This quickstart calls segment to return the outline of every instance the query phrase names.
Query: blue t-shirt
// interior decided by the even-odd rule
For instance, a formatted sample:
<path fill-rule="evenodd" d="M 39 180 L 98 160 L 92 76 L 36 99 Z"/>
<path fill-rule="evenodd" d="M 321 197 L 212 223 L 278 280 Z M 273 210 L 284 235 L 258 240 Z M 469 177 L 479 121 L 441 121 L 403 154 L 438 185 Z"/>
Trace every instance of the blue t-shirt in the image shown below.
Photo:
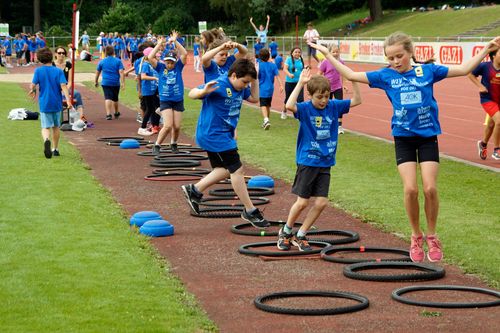
<path fill-rule="evenodd" d="M 90 35 L 85 34 L 81 36 L 82 42 L 82 44 L 89 44 L 90 37 L 88 36 Z"/>
<path fill-rule="evenodd" d="M 102 79 L 101 86 L 120 86 L 120 75 L 119 71 L 124 69 L 123 62 L 122 64 L 121 60 L 112 56 L 108 56 L 99 62 L 97 66 L 97 71 L 102 72 Z"/>
<path fill-rule="evenodd" d="M 265 44 L 267 41 L 267 34 L 268 30 L 262 30 L 264 31 L 256 30 L 256 35 L 257 33 L 258 38 L 260 38 L 261 43 Z"/>
<path fill-rule="evenodd" d="M 193 52 L 194 56 L 196 56 L 200 55 L 200 44 L 198 43 L 194 43 L 193 46 Z"/>
<path fill-rule="evenodd" d="M 16 52 L 20 52 L 23 51 L 24 45 L 25 45 L 25 41 L 22 39 L 16 39 L 15 41 L 14 39 L 14 44 L 15 50 Z"/>
<path fill-rule="evenodd" d="M 258 57 L 261 49 L 263 49 L 265 46 L 265 44 L 261 42 L 262 43 L 255 43 L 254 48 L 255 56 Z"/>
<path fill-rule="evenodd" d="M 288 71 L 295 76 L 291 79 L 287 74 L 285 80 L 287 82 L 294 83 L 298 82 L 302 71 L 304 66 L 303 62 L 300 58 L 292 60 L 292 57 L 288 56 L 284 64 L 288 65 Z"/>
<path fill-rule="evenodd" d="M 2 44 L 5 49 L 6 55 L 10 56 L 12 53 L 12 46 L 10 40 L 11 39 L 5 39 Z"/>
<path fill-rule="evenodd" d="M 440 134 L 441 130 L 438 118 L 438 108 L 437 103 L 433 95 L 433 84 L 445 78 L 448 73 L 448 67 L 432 64 L 426 64 L 424 65 L 414 66 L 412 70 L 404 73 L 400 73 L 393 69 L 389 68 L 384 68 L 379 70 L 366 73 L 370 87 L 383 89 L 391 102 L 394 113 L 391 120 L 392 136 L 414 136 L 429 137 Z"/>
<path fill-rule="evenodd" d="M 155 95 L 158 88 L 158 81 L 156 80 L 145 80 L 141 79 L 141 94 L 144 96 L 150 96 Z M 140 74 L 144 74 L 151 77 L 154 77 L 158 78 L 158 74 L 153 67 L 149 62 L 143 61 L 140 71 Z"/>
<path fill-rule="evenodd" d="M 211 63 L 207 68 L 203 67 L 204 75 L 204 82 L 206 83 L 217 79 L 219 76 L 227 74 L 228 71 L 232 64 L 236 61 L 236 56 L 232 55 L 227 58 L 227 59 L 225 64 L 221 66 L 217 65 L 215 61 L 211 59 Z"/>
<path fill-rule="evenodd" d="M 350 104 L 351 100 L 329 100 L 325 109 L 319 110 L 315 108 L 310 100 L 308 101 L 296 104 L 297 110 L 295 117 L 299 120 L 300 124 L 297 141 L 296 156 L 296 164 L 314 167 L 329 167 L 336 164 L 336 156 L 338 133 L 338 117 L 349 112 Z"/>
<path fill-rule="evenodd" d="M 278 44 L 274 41 L 270 43 L 269 46 L 271 56 L 274 58 L 278 55 Z"/>
<path fill-rule="evenodd" d="M 263 62 L 259 61 L 259 70 L 258 74 L 259 84 L 259 98 L 269 98 L 273 96 L 274 88 L 274 82 L 275 76 L 279 76 L 278 70 L 276 66 L 273 62 Z"/>
<path fill-rule="evenodd" d="M 159 79 L 158 86 L 159 95 L 160 101 L 181 102 L 184 98 L 184 86 L 183 82 L 182 73 L 184 66 L 183 62 L 179 60 L 175 62 L 175 66 L 172 70 L 168 70 L 163 62 L 158 62 L 155 70 L 157 71 Z"/>
<path fill-rule="evenodd" d="M 196 141 L 199 146 L 208 151 L 213 152 L 221 152 L 236 149 L 237 145 L 233 135 L 238 123 L 240 112 L 243 100 L 246 100 L 251 95 L 250 88 L 246 88 L 240 91 L 235 90 L 229 80 L 226 74 L 216 79 L 218 88 L 213 92 L 203 98 L 201 113 L 198 119 L 196 134 Z M 198 88 L 202 89 L 204 86 L 202 85 Z"/>
<path fill-rule="evenodd" d="M 279 54 L 274 60 L 275 63 L 279 71 L 280 70 L 283 68 L 283 59 Z"/>
<path fill-rule="evenodd" d="M 67 84 L 67 81 L 62 70 L 54 66 L 42 66 L 35 69 L 32 83 L 39 86 L 39 100 L 40 112 L 47 113 L 59 112 L 62 111 L 62 103 L 61 84 Z"/>
<path fill-rule="evenodd" d="M 131 38 L 129 41 L 129 48 L 131 52 L 137 52 L 138 50 L 138 42 L 136 38 Z"/>
<path fill-rule="evenodd" d="M 44 48 L 46 45 L 45 41 L 42 39 L 37 37 L 36 40 L 37 43 L 39 48 Z"/>
<path fill-rule="evenodd" d="M 495 69 L 491 61 L 488 62 L 484 62 L 482 63 L 472 71 L 472 74 L 477 77 L 477 76 L 481 76 L 481 84 L 489 91 L 486 93 L 480 93 L 480 102 L 481 104 L 492 101 L 500 105 L 500 69 L 498 70 Z"/>
<path fill-rule="evenodd" d="M 37 44 L 35 40 L 29 40 L 28 43 L 29 47 L 29 51 L 32 52 L 36 52 L 37 50 Z"/>

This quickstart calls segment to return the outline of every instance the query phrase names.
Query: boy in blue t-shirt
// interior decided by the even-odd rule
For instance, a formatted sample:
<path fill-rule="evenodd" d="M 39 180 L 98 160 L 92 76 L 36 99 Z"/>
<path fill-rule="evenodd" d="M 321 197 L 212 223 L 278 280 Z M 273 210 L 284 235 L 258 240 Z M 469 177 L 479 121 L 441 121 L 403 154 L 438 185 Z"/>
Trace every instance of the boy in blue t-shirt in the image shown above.
<path fill-rule="evenodd" d="M 315 222 L 328 203 L 328 196 L 330 180 L 330 168 L 336 164 L 335 160 L 338 141 L 338 116 L 349 112 L 349 108 L 359 105 L 361 100 L 358 84 L 353 83 L 353 96 L 351 100 L 330 100 L 330 82 L 323 76 L 319 75 L 311 76 L 311 70 L 307 68 L 302 71 L 298 82 L 286 103 L 286 108 L 293 113 L 300 123 L 297 141 L 296 156 L 297 169 L 292 190 L 298 197 L 290 210 L 286 225 L 281 228 L 278 236 L 277 247 L 281 250 L 289 250 L 292 244 L 298 247 L 300 251 L 307 251 L 312 250 L 306 237 L 307 232 Z M 302 212 L 308 206 L 310 197 L 315 197 L 314 205 L 309 211 L 304 220 L 303 224 L 294 236 L 291 229 Z M 297 99 L 305 84 L 312 99 L 305 102 L 297 103 Z"/>
<path fill-rule="evenodd" d="M 29 95 L 34 99 L 36 95 L 36 87 L 38 84 L 39 90 L 39 100 L 41 123 L 42 128 L 41 132 L 44 143 L 44 154 L 47 159 L 53 156 L 60 156 L 58 148 L 60 133 L 59 127 L 61 124 L 61 114 L 63 107 L 61 91 L 62 90 L 66 99 L 69 108 L 73 107 L 71 101 L 67 87 L 67 81 L 62 70 L 52 65 L 53 58 L 53 54 L 49 48 L 42 48 L 37 51 L 37 58 L 43 65 L 35 70 L 30 89 Z M 51 129 L 52 133 L 53 148 L 51 151 L 51 143 L 50 139 Z"/>
<path fill-rule="evenodd" d="M 261 49 L 259 55 L 259 71 L 258 75 L 259 81 L 259 97 L 260 105 L 263 117 L 263 121 L 262 128 L 267 131 L 271 125 L 269 120 L 271 103 L 274 91 L 274 78 L 276 77 L 278 80 L 280 88 L 280 92 L 283 92 L 283 87 L 281 79 L 280 79 L 278 70 L 275 64 L 269 61 L 270 54 L 268 49 Z"/>
<path fill-rule="evenodd" d="M 180 132 L 182 117 L 182 112 L 185 110 L 184 105 L 184 87 L 182 74 L 187 58 L 187 50 L 177 41 L 178 35 L 177 31 L 172 31 L 170 39 L 178 53 L 170 52 L 164 57 L 165 63 L 156 61 L 156 53 L 167 44 L 165 38 L 159 38 L 157 44 L 148 56 L 148 60 L 158 74 L 158 90 L 160 102 L 160 111 L 164 125 L 160 131 L 152 150 L 154 154 L 159 154 L 162 143 L 171 131 L 171 143 L 170 147 L 173 154 L 178 152 L 177 140 L 179 136 Z"/>
<path fill-rule="evenodd" d="M 279 70 L 283 70 L 283 55 L 280 53 L 274 60 L 274 62 L 276 65 L 278 69 Z"/>
<path fill-rule="evenodd" d="M 238 59 L 244 58 L 247 53 L 247 48 L 239 43 L 220 39 L 217 39 L 210 44 L 210 48 L 202 57 L 202 66 L 204 73 L 204 82 L 206 83 L 216 79 L 220 76 L 226 74 L 233 63 Z M 235 48 L 238 50 L 238 53 L 229 56 L 229 51 Z"/>
<path fill-rule="evenodd" d="M 278 45 L 275 40 L 275 37 L 272 37 L 271 40 L 271 44 L 270 42 L 269 47 L 272 60 L 273 59 L 275 59 L 278 55 Z"/>
<path fill-rule="evenodd" d="M 244 100 L 254 103 L 258 101 L 259 89 L 257 82 L 257 74 L 254 64 L 249 59 L 237 59 L 230 68 L 227 75 L 222 75 L 214 81 L 209 82 L 190 91 L 189 97 L 203 100 L 201 112 L 198 120 L 196 132 L 196 140 L 198 145 L 206 150 L 213 170 L 196 184 L 183 185 L 182 189 L 190 207 L 196 214 L 200 213 L 199 204 L 203 196 L 202 192 L 211 185 L 230 177 L 232 186 L 236 194 L 244 205 L 241 217 L 257 228 L 264 228 L 269 226 L 269 222 L 265 220 L 260 212 L 253 204 L 249 196 L 244 177 L 242 164 L 238 153 L 236 141 L 234 135 L 239 119 L 241 107 Z"/>

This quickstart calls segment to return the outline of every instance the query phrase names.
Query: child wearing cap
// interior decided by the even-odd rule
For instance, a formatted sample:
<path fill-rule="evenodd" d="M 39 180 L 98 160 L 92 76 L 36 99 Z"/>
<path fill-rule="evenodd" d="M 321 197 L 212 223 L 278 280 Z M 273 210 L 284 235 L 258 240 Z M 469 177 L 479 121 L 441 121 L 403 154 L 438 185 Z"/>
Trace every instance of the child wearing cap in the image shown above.
<path fill-rule="evenodd" d="M 148 60 L 156 71 L 159 79 L 158 86 L 160 102 L 160 111 L 164 124 L 153 147 L 153 154 L 159 154 L 162 143 L 169 133 L 172 132 L 171 137 L 171 149 L 173 153 L 178 153 L 177 140 L 180 133 L 182 114 L 184 107 L 184 87 L 182 73 L 187 57 L 187 51 L 178 41 L 178 31 L 172 31 L 170 39 L 174 44 L 179 56 L 178 60 L 176 52 L 169 52 L 164 59 L 165 63 L 159 62 L 156 58 L 156 54 L 160 49 L 166 45 L 166 40 L 161 37 L 155 47 L 149 55 Z"/>

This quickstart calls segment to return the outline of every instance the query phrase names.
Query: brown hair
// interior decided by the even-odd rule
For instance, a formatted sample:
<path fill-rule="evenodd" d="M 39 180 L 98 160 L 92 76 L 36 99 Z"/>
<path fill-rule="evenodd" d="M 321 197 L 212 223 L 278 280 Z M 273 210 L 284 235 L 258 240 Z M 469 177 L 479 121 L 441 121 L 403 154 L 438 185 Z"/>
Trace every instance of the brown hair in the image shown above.
<path fill-rule="evenodd" d="M 228 72 L 228 76 L 230 76 L 234 73 L 236 74 L 236 78 L 241 78 L 250 75 L 254 81 L 257 77 L 257 72 L 254 64 L 251 60 L 244 58 L 240 58 L 242 59 L 237 59 L 231 66 Z"/>
<path fill-rule="evenodd" d="M 259 59 L 264 62 L 266 62 L 268 61 L 270 57 L 270 53 L 268 49 L 266 48 L 264 48 L 259 51 Z"/>
<path fill-rule="evenodd" d="M 330 93 L 331 89 L 330 83 L 329 81 L 325 76 L 321 75 L 313 75 L 307 84 L 307 90 L 311 96 L 316 92 L 320 92 L 321 93 L 326 92 Z"/>
<path fill-rule="evenodd" d="M 400 44 L 403 46 L 404 50 L 412 55 L 412 60 L 416 63 L 425 64 L 432 63 L 436 60 L 432 58 L 426 60 L 422 62 L 417 60 L 414 55 L 414 49 L 412 40 L 410 36 L 400 31 L 393 33 L 387 37 L 384 41 L 384 54 L 386 48 L 393 45 Z"/>
<path fill-rule="evenodd" d="M 65 56 L 67 53 L 67 52 L 66 48 L 62 46 L 58 46 L 57 48 L 56 46 L 55 52 L 58 53 L 56 52 L 60 49 L 64 50 Z"/>
<path fill-rule="evenodd" d="M 113 56 L 115 54 L 114 47 L 112 45 L 108 45 L 107 47 L 106 45 L 105 52 L 106 56 Z"/>
<path fill-rule="evenodd" d="M 203 31 L 201 34 L 204 38 L 206 42 L 206 45 L 203 45 L 207 48 L 212 48 L 211 44 L 215 41 L 219 39 L 226 41 L 227 39 L 224 33 L 220 29 L 214 28 L 214 29 Z"/>
<path fill-rule="evenodd" d="M 37 57 L 37 59 L 43 64 L 47 64 L 52 62 L 53 60 L 53 54 L 49 47 L 47 47 L 39 49 L 36 53 Z"/>

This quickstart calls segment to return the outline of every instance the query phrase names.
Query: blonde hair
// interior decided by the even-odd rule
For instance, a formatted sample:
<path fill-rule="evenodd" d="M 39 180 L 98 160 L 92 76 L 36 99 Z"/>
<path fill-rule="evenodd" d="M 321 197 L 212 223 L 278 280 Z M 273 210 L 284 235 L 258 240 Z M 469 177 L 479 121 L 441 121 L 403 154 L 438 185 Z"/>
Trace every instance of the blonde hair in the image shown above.
<path fill-rule="evenodd" d="M 330 45 L 329 50 L 331 52 L 333 52 L 335 49 L 340 50 L 338 45 L 335 43 L 334 43 Z"/>
<path fill-rule="evenodd" d="M 436 60 L 432 58 L 424 61 L 417 61 L 414 55 L 414 51 L 413 42 L 410 36 L 401 31 L 397 31 L 389 35 L 384 41 L 384 54 L 387 47 L 399 44 L 402 45 L 404 50 L 411 54 L 412 60 L 416 63 L 423 63 L 425 64 L 432 63 Z"/>

